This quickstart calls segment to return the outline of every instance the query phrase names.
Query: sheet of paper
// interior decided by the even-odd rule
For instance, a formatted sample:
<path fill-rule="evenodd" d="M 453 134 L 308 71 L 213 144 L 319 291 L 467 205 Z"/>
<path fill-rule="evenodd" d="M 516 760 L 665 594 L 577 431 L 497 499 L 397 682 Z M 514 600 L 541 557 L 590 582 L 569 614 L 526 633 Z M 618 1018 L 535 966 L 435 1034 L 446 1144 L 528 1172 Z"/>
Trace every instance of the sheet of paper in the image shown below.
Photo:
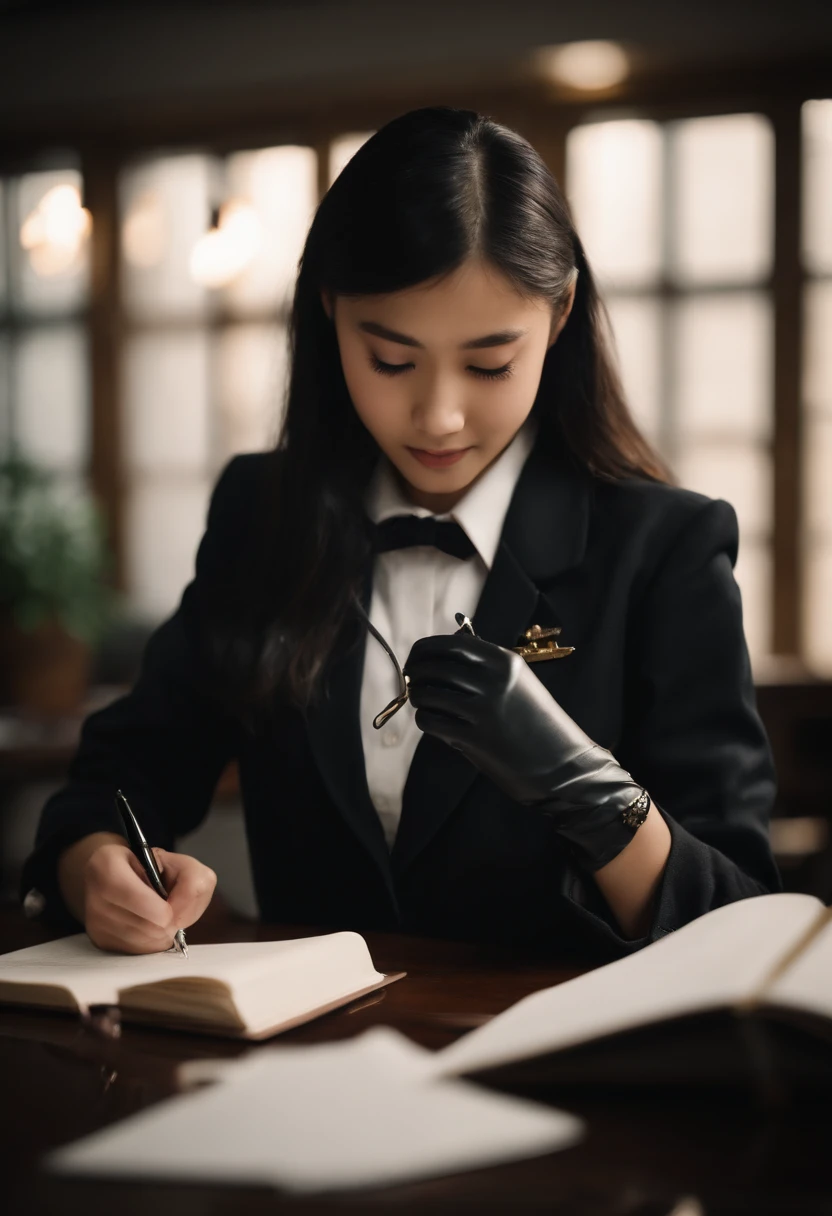
<path fill-rule="evenodd" d="M 805 950 L 771 986 L 767 992 L 766 1003 L 804 1010 L 832 1018 L 832 922 L 828 922 L 824 928 Z"/>
<path fill-rule="evenodd" d="M 372 968 L 364 941 L 357 933 L 341 933 L 288 941 L 229 943 L 190 946 L 187 960 L 179 952 L 130 955 L 99 950 L 85 934 L 74 935 L 0 956 L 0 981 L 60 985 L 70 989 L 82 1005 L 117 1003 L 120 989 L 182 976 L 211 978 L 242 986 L 239 996 L 241 1011 L 247 1017 L 249 1001 L 255 1006 L 250 1012 L 259 1016 L 262 1002 L 259 991 L 246 992 L 245 981 L 279 967 L 293 978 L 297 963 L 300 972 L 311 972 L 318 966 L 327 993 L 332 996 L 333 965 L 326 969 L 321 962 L 331 953 L 337 953 L 339 967 L 344 964 L 367 977 L 367 985 L 383 978 Z M 277 1022 L 280 1001 L 266 1001 Z M 327 939 L 337 937 L 344 940 L 336 951 Z M 311 995 L 317 999 L 314 976 L 309 977 Z"/>
<path fill-rule="evenodd" d="M 64 1174 L 270 1185 L 297 1193 L 390 1185 L 504 1162 L 566 1148 L 582 1137 L 585 1125 L 572 1115 L 529 1102 L 490 1093 L 467 1082 L 430 1080 L 425 1065 L 432 1056 L 388 1027 L 376 1027 L 356 1039 L 318 1046 L 277 1047 L 252 1055 L 217 1084 L 167 1101 L 51 1155 L 46 1166 Z"/>
<path fill-rule="evenodd" d="M 817 917 L 823 905 L 813 896 L 779 893 L 741 900 L 715 910 L 637 952 L 553 987 L 532 994 L 436 1054 L 432 1066 L 436 1075 L 450 1076 L 528 1058 L 675 1016 L 732 1005 L 756 990 L 776 962 Z"/>

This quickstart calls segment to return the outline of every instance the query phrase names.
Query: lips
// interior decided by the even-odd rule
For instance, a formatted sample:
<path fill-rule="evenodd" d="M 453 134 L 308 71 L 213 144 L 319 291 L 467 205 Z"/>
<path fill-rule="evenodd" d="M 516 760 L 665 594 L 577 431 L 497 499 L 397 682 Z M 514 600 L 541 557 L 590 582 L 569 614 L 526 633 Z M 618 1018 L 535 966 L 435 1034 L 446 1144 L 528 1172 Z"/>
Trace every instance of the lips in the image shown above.
<path fill-rule="evenodd" d="M 449 466 L 458 462 L 471 448 L 466 448 L 446 451 L 432 452 L 427 450 L 408 448 L 409 452 L 421 463 L 427 467 L 439 468 Z"/>

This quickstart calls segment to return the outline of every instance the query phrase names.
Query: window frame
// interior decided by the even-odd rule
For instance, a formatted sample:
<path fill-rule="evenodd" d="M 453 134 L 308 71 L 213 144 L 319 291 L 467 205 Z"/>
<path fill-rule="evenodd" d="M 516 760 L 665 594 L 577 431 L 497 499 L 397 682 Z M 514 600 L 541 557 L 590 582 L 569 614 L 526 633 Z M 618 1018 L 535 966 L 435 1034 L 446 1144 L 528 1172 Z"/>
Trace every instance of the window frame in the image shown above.
<path fill-rule="evenodd" d="M 318 155 L 319 198 L 328 186 L 330 140 L 352 130 L 374 130 L 408 108 L 437 103 L 475 108 L 520 131 L 536 147 L 560 183 L 564 183 L 567 133 L 590 113 L 607 118 L 629 116 L 659 121 L 746 112 L 762 113 L 772 124 L 775 142 L 774 191 L 774 253 L 770 287 L 773 311 L 773 416 L 772 652 L 802 661 L 802 435 L 803 295 L 807 276 L 801 259 L 802 165 L 801 108 L 805 100 L 832 96 L 832 69 L 826 60 L 805 57 L 796 60 L 701 66 L 638 76 L 607 96 L 589 100 L 557 93 L 527 76 L 468 75 L 445 88 L 404 86 L 360 95 L 301 99 L 284 92 L 247 114 L 243 107 L 231 112 L 222 98 L 187 117 L 156 114 L 145 130 L 134 120 L 117 144 L 83 128 L 61 131 L 60 138 L 79 153 L 86 205 L 93 211 L 91 295 L 88 316 L 91 359 L 91 486 L 108 515 L 116 586 L 124 587 L 124 487 L 118 373 L 125 332 L 119 287 L 117 180 L 122 165 L 140 155 L 189 149 L 218 154 L 284 143 L 300 143 L 313 147 Z M 20 134 L 0 158 L 0 172 L 10 156 L 18 164 L 31 164 L 45 140 L 34 131 Z M 212 323 L 223 324 L 220 311 Z"/>

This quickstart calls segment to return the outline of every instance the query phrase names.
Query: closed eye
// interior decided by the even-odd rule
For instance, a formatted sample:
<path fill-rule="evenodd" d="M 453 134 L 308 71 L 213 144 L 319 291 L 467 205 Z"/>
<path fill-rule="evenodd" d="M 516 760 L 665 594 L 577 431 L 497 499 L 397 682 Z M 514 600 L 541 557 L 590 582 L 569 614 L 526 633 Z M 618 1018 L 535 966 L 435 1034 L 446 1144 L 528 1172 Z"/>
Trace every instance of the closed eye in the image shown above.
<path fill-rule="evenodd" d="M 471 366 L 467 369 L 474 375 L 484 379 L 493 380 L 507 379 L 513 373 L 514 365 L 512 361 L 503 366 L 495 369 L 488 369 Z M 374 354 L 370 354 L 370 364 L 378 374 L 393 376 L 401 374 L 414 366 L 412 363 L 398 364 L 385 363 L 377 359 Z"/>

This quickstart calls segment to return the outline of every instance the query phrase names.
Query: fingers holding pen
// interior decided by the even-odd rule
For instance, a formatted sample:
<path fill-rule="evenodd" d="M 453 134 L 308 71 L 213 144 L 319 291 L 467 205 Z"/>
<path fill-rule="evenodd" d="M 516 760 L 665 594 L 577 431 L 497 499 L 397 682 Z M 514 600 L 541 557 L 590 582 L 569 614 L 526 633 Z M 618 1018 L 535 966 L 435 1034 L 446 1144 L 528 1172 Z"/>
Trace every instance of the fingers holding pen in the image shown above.
<path fill-rule="evenodd" d="M 108 844 L 97 849 L 86 862 L 84 878 L 84 924 L 90 938 L 99 948 L 139 953 L 162 951 L 170 947 L 175 929 L 172 911 L 166 902 L 150 888 L 138 862 L 126 845 Z"/>
<path fill-rule="evenodd" d="M 101 948 L 138 953 L 162 951 L 170 948 L 176 931 L 190 926 L 201 916 L 211 899 L 216 885 L 216 875 L 212 869 L 190 856 L 157 849 L 153 851 L 168 894 L 167 901 L 153 889 L 141 863 L 126 844 L 106 844 L 95 850 L 86 863 L 84 880 L 85 892 L 84 923 L 91 940 Z"/>
<path fill-rule="evenodd" d="M 217 875 L 212 869 L 193 857 L 156 848 L 154 852 L 168 893 L 167 905 L 177 928 L 185 929 L 201 917 L 211 900 L 217 883 Z"/>
<path fill-rule="evenodd" d="M 126 845 L 101 847 L 88 860 L 86 870 L 87 890 L 94 895 L 99 893 L 112 905 L 124 908 L 161 929 L 167 930 L 172 924 L 172 913 L 166 902 L 150 886 L 140 863 Z"/>
<path fill-rule="evenodd" d="M 160 928 L 129 910 L 102 898 L 98 910 L 99 916 L 91 907 L 87 932 L 93 942 L 102 949 L 122 951 L 129 953 L 148 953 L 163 952 L 170 949 L 174 928 L 166 929 Z"/>

